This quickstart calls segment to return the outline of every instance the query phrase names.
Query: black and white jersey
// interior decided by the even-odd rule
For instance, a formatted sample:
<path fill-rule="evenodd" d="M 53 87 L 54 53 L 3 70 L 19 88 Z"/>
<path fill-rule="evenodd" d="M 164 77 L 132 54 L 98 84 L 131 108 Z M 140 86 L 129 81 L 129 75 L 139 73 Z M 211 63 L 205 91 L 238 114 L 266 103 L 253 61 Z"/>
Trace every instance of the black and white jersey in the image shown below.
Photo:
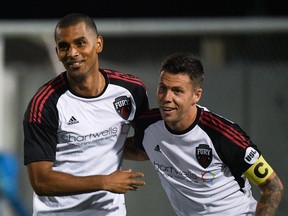
<path fill-rule="evenodd" d="M 100 70 L 106 80 L 106 85 L 101 95 L 87 98 L 76 95 L 71 92 L 68 85 L 66 72 L 62 73 L 41 87 L 33 97 L 28 106 L 24 117 L 23 124 L 25 138 L 24 143 L 24 164 L 41 161 L 54 161 L 53 170 L 71 174 L 76 176 L 105 175 L 109 174 L 117 170 L 121 169 L 123 146 L 129 130 L 130 124 L 141 113 L 148 108 L 148 100 L 145 86 L 139 78 L 126 74 L 112 70 L 104 70 Z M 34 215 L 57 215 L 70 216 L 79 215 L 83 216 L 100 215 L 126 215 L 125 203 L 123 194 L 112 193 L 105 191 L 97 191 L 97 192 L 68 196 L 39 196 L 34 193 Z"/>
<path fill-rule="evenodd" d="M 252 165 L 249 161 L 249 157 L 248 153 L 253 149 L 258 158 L 261 154 L 257 147 L 240 127 L 236 124 L 214 113 L 210 112 L 207 108 L 197 105 L 197 117 L 193 124 L 186 130 L 180 133 L 170 130 L 162 119 L 158 109 L 154 109 L 142 115 L 137 121 L 135 129 L 135 141 L 141 149 L 146 151 L 155 169 L 158 173 L 163 187 L 177 215 L 186 216 L 194 216 L 199 215 L 212 216 L 234 215 L 254 215 L 257 203 L 251 193 L 251 186 L 248 180 L 244 177 L 243 173 Z"/>

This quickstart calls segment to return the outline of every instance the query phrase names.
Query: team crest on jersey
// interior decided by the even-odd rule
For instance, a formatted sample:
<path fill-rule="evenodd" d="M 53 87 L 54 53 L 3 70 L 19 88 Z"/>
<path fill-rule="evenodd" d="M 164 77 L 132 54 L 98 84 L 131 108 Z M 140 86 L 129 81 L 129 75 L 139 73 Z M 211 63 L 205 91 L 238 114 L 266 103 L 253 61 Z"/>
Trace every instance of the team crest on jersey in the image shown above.
<path fill-rule="evenodd" d="M 212 150 L 208 145 L 204 144 L 200 144 L 197 148 L 196 146 L 196 157 L 198 162 L 203 168 L 207 168 L 211 163 L 212 159 Z"/>
<path fill-rule="evenodd" d="M 117 97 L 113 103 L 114 105 L 114 107 L 117 112 L 123 119 L 127 120 L 129 117 L 131 113 L 132 108 L 131 99 L 126 96 L 119 96 L 121 97 Z"/>

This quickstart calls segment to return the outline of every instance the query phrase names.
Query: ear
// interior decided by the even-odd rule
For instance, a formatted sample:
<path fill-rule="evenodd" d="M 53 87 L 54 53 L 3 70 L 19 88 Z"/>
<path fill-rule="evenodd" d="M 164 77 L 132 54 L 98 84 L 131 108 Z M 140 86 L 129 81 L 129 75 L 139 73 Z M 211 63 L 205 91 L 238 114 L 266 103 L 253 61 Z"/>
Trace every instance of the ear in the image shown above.
<path fill-rule="evenodd" d="M 96 39 L 96 51 L 97 53 L 101 53 L 103 49 L 104 41 L 102 36 L 100 35 L 98 35 Z"/>
<path fill-rule="evenodd" d="M 199 102 L 201 98 L 202 94 L 202 88 L 197 88 L 194 93 L 193 96 L 193 103 L 195 104 Z"/>

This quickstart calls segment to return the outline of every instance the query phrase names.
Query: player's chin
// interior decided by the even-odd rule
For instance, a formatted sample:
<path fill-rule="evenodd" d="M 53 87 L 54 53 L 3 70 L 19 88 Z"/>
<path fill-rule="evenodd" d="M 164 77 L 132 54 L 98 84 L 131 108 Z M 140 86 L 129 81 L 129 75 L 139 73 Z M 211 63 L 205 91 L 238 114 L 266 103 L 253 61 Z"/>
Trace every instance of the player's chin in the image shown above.
<path fill-rule="evenodd" d="M 174 118 L 174 113 L 171 111 L 167 112 L 166 110 L 165 112 L 161 112 L 161 116 L 164 121 L 167 122 L 173 122 Z"/>

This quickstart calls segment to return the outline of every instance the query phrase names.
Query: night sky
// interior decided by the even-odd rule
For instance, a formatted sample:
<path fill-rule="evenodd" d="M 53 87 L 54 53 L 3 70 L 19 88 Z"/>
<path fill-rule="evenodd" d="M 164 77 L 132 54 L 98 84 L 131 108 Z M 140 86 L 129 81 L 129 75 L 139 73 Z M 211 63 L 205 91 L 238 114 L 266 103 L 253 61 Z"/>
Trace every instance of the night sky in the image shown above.
<path fill-rule="evenodd" d="M 75 1 L 71 0 L 67 1 L 40 1 L 40 0 L 31 2 L 23 0 L 21 1 L 8 1 L 2 2 L 0 17 L 2 20 L 41 19 L 57 19 L 71 12 L 77 12 L 84 13 L 95 18 L 119 18 L 123 19 L 136 18 L 163 18 L 168 17 L 172 18 L 207 17 L 231 17 L 272 16 L 270 17 L 288 16 L 288 11 L 284 0 L 247 0 L 237 1 L 227 0 L 223 1 L 215 0 L 200 0 L 196 1 L 190 0 L 165 0 L 145 0 L 147 1 L 137 0 L 132 1 L 124 0 L 117 0 L 113 1 L 105 0 L 93 0 L 87 1 L 81 0 Z"/>

